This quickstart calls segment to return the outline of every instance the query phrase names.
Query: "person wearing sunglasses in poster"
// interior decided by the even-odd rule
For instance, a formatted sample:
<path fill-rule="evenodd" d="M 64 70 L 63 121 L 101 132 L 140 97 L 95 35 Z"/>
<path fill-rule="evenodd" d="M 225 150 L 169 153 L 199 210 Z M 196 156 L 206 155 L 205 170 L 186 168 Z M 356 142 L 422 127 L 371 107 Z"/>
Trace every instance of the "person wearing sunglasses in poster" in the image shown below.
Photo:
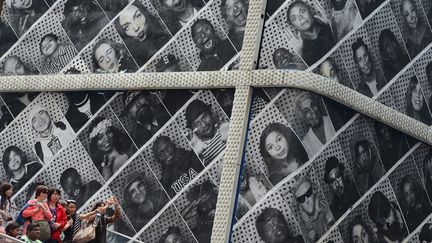
<path fill-rule="evenodd" d="M 335 221 L 333 216 L 329 209 L 325 199 L 320 197 L 315 190 L 314 186 L 308 177 L 304 177 L 297 182 L 294 188 L 293 193 L 297 203 L 298 203 L 300 214 L 300 219 L 302 223 L 304 228 L 305 236 L 312 242 L 317 241 L 322 235 L 328 231 L 330 227 Z"/>
<path fill-rule="evenodd" d="M 373 231 L 377 233 L 378 242 L 392 243 L 395 242 L 402 242 L 405 233 L 404 223 L 402 219 L 402 215 L 398 208 L 396 202 L 391 202 L 382 192 L 378 191 L 373 193 L 373 194 L 368 205 L 368 214 L 369 218 L 374 222 Z"/>

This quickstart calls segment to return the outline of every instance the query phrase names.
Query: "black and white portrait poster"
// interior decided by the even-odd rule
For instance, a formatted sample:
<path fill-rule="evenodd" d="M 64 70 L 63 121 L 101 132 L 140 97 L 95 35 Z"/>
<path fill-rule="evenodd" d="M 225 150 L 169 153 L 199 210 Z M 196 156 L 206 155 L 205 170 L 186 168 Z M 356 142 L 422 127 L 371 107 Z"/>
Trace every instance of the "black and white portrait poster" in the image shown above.
<path fill-rule="evenodd" d="M 294 243 L 313 242 L 432 242 L 432 148 L 381 123 L 364 116 L 334 101 L 307 91 L 294 89 L 256 88 L 253 95 L 247 143 L 238 189 L 239 193 L 231 238 L 232 242 Z M 432 2 L 419 0 L 288 0 L 276 0 L 267 2 L 266 17 L 257 69 L 276 69 L 312 72 L 327 77 L 428 125 L 432 125 L 432 28 Z"/>
<path fill-rule="evenodd" d="M 141 242 L 210 242 L 212 228 L 229 126 L 234 93 L 233 89 L 216 90 L 166 90 L 111 92 L 85 91 L 81 92 L 9 93 L 0 94 L 0 157 L 2 161 L 1 180 L 12 184 L 14 193 L 12 198 L 18 209 L 35 196 L 36 186 L 41 185 L 60 189 L 62 201 L 75 200 L 78 212 L 89 213 L 97 202 L 116 197 L 121 205 L 121 218 L 108 228 L 107 241 L 112 242 L 127 242 L 132 239 Z M 235 69 L 238 65 L 248 10 L 248 0 L 32 0 L 22 1 L 8 0 L 3 2 L 0 20 L 0 75 L 35 75 L 105 73 L 212 71 Z M 113 214 L 114 206 L 107 214 Z"/>

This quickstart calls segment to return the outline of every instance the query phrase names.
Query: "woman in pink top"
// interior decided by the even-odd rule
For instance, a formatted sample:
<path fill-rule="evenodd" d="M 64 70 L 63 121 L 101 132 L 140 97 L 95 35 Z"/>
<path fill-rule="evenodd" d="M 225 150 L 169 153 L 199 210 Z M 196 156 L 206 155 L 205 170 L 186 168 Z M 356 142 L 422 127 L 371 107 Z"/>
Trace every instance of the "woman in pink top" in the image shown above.
<path fill-rule="evenodd" d="M 36 188 L 35 195 L 35 199 L 30 200 L 26 203 L 31 206 L 29 206 L 23 211 L 22 216 L 25 218 L 31 218 L 32 222 L 34 222 L 42 220 L 46 220 L 50 222 L 52 218 L 52 214 L 48 207 L 46 203 L 43 203 L 46 201 L 48 194 L 48 188 L 45 186 L 41 185 Z M 27 227 L 30 222 L 27 220 L 24 226 L 23 233 L 25 236 Z"/>

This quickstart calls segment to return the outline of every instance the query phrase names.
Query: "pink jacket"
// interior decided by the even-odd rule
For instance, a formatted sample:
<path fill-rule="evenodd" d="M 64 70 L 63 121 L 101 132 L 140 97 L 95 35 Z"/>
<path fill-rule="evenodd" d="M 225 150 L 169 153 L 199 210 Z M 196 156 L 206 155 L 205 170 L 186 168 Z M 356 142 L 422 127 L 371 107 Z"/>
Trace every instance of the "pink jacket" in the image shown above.
<path fill-rule="evenodd" d="M 34 222 L 40 220 L 44 220 L 51 221 L 52 217 L 52 216 L 51 212 L 46 203 L 39 203 L 34 199 L 27 201 L 28 205 L 33 205 L 28 207 L 23 211 L 22 216 L 25 218 L 31 218 L 33 223 Z M 26 235 L 26 232 L 27 226 L 31 223 L 27 220 L 25 223 L 23 231 L 23 235 Z M 41 209 L 35 212 L 35 209 L 40 207 L 38 205 L 43 206 L 41 207 L 45 208 L 45 212 Z"/>

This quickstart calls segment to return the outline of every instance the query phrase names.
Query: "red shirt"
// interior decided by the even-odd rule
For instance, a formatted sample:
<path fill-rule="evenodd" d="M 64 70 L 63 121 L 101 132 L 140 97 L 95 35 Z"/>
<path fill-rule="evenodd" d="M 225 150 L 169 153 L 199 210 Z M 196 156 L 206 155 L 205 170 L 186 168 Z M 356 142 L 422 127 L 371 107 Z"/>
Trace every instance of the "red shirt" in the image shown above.
<path fill-rule="evenodd" d="M 57 240 L 58 243 L 61 243 L 61 238 L 60 238 L 62 230 L 66 224 L 67 222 L 67 217 L 65 209 L 59 202 L 55 210 L 55 215 L 52 216 L 56 219 L 54 223 L 58 223 L 61 225 L 55 230 L 56 231 L 52 230 L 52 235 L 51 239 L 53 240 Z"/>

